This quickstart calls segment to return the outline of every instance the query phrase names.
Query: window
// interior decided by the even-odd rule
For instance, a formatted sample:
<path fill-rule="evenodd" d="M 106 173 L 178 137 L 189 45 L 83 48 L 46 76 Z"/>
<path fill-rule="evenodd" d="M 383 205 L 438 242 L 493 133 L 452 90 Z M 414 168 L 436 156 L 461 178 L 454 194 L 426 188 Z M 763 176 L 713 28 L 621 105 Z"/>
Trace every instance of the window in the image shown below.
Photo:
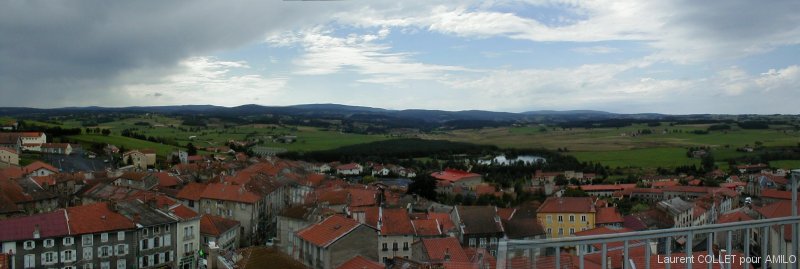
<path fill-rule="evenodd" d="M 382 251 L 388 251 L 387 243 L 382 243 Z"/>
<path fill-rule="evenodd" d="M 553 235 L 552 234 L 552 229 L 551 228 L 547 228 L 547 234 Z"/>
<path fill-rule="evenodd" d="M 54 246 L 54 240 L 52 239 L 45 239 L 43 245 L 45 248 L 49 248 Z"/>
<path fill-rule="evenodd" d="M 563 222 L 563 216 L 562 215 L 558 215 L 558 221 L 559 223 Z"/>
<path fill-rule="evenodd" d="M 160 228 L 161 227 L 158 226 L 154 227 L 154 234 L 160 233 Z"/>
<path fill-rule="evenodd" d="M 100 263 L 100 269 L 110 269 L 110 262 L 106 261 Z"/>
<path fill-rule="evenodd" d="M 480 247 L 485 247 L 486 243 L 486 239 L 484 238 L 480 238 L 479 242 L 480 246 L 479 244 Z"/>
<path fill-rule="evenodd" d="M 563 228 L 559 228 L 558 234 L 561 235 L 563 235 Z"/>
<path fill-rule="evenodd" d="M 126 260 L 124 259 L 119 259 L 121 260 L 117 260 L 117 269 L 125 269 L 126 267 Z"/>
<path fill-rule="evenodd" d="M 242 210 L 246 209 L 246 204 L 242 203 L 238 204 L 240 205 L 240 209 L 244 209 Z"/>
<path fill-rule="evenodd" d="M 140 249 L 140 250 L 144 250 L 148 249 L 148 242 L 147 244 L 148 240 L 147 239 L 144 239 L 140 240 L 140 245 L 139 243 Z"/>
<path fill-rule="evenodd" d="M 403 245 L 403 250 L 407 250 L 409 249 L 408 242 L 404 242 Z"/>
<path fill-rule="evenodd" d="M 116 246 L 116 255 L 118 256 L 122 256 L 127 254 L 127 245 L 126 245 L 121 244 Z"/>
<path fill-rule="evenodd" d="M 42 263 L 45 264 L 52 264 L 57 262 L 57 253 L 55 252 L 47 252 L 41 255 L 43 255 Z"/>
<path fill-rule="evenodd" d="M 582 222 L 586 222 L 586 215 L 581 215 L 581 220 Z"/>
<path fill-rule="evenodd" d="M 575 215 L 570 215 L 569 218 L 570 222 L 575 222 Z"/>
<path fill-rule="evenodd" d="M 575 229 L 574 228 L 570 228 L 570 235 L 574 235 L 575 231 Z"/>
<path fill-rule="evenodd" d="M 86 263 L 88 264 L 84 264 L 83 269 L 91 269 L 93 268 L 93 264 L 91 263 Z"/>
<path fill-rule="evenodd" d="M 170 232 L 170 226 L 169 225 L 165 225 L 164 229 L 166 233 L 167 232 Z"/>
<path fill-rule="evenodd" d="M 547 223 L 552 223 L 552 217 L 551 215 L 547 215 L 546 217 Z"/>
<path fill-rule="evenodd" d="M 34 248 L 35 248 L 35 241 L 29 240 L 24 242 L 24 249 L 26 250 L 30 250 Z"/>
<path fill-rule="evenodd" d="M 93 242 L 93 236 L 91 235 L 83 235 L 82 238 L 82 242 L 83 246 L 92 246 Z"/>
<path fill-rule="evenodd" d="M 471 247 L 475 247 L 475 238 L 469 238 L 469 246 Z"/>
<path fill-rule="evenodd" d="M 101 233 L 101 242 L 106 243 L 104 242 L 108 242 L 108 238 L 109 234 L 107 233 Z"/>
<path fill-rule="evenodd" d="M 119 231 L 121 232 L 117 232 L 117 240 L 120 241 L 124 241 L 125 239 L 125 232 L 123 231 Z"/>
<path fill-rule="evenodd" d="M 399 250 L 398 249 L 398 244 L 397 242 L 393 242 L 392 244 L 393 248 L 391 248 L 395 251 Z"/>
<path fill-rule="evenodd" d="M 233 214 L 233 213 L 232 209 L 228 209 L 227 212 L 228 216 L 232 216 Z"/>
<path fill-rule="evenodd" d="M 75 250 L 66 250 L 61 252 L 61 258 L 62 262 L 72 262 L 76 260 Z"/>
<path fill-rule="evenodd" d="M 494 237 L 490 238 L 490 244 L 494 244 L 492 245 L 496 244 L 498 239 Z"/>
<path fill-rule="evenodd" d="M 35 268 L 36 265 L 35 260 L 35 255 L 31 254 L 28 254 L 24 256 L 24 268 Z"/>
<path fill-rule="evenodd" d="M 70 246 L 74 244 L 74 238 L 72 237 L 67 237 L 63 238 L 63 245 L 66 246 Z"/>
<path fill-rule="evenodd" d="M 93 248 L 91 247 L 84 247 L 83 250 L 83 259 L 86 260 L 91 260 L 92 258 L 92 254 Z"/>
<path fill-rule="evenodd" d="M 145 227 L 142 231 L 142 235 L 145 236 L 149 235 L 148 234 L 148 229 L 146 228 Z"/>
<path fill-rule="evenodd" d="M 104 258 L 107 257 L 111 256 L 111 247 L 107 246 L 103 246 L 98 249 L 98 257 Z"/>

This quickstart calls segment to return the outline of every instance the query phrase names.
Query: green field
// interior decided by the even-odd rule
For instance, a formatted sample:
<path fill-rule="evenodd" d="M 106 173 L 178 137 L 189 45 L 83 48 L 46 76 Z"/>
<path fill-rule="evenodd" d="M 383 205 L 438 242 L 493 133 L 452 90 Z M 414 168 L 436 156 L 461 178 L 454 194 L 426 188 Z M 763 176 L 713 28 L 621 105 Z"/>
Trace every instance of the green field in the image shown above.
<path fill-rule="evenodd" d="M 779 160 L 777 161 L 771 161 L 770 164 L 772 167 L 788 169 L 800 169 L 800 160 Z"/>
<path fill-rule="evenodd" d="M 156 150 L 159 156 L 166 156 L 177 149 L 176 147 L 137 139 L 113 135 L 107 136 L 92 134 L 83 134 L 75 136 L 70 136 L 70 140 L 86 143 L 105 143 L 114 145 L 118 147 L 123 147 L 129 150 L 132 149 L 152 149 Z"/>
<path fill-rule="evenodd" d="M 84 128 L 84 134 L 71 137 L 72 139 L 85 142 L 95 142 L 108 143 L 132 149 L 141 148 L 152 148 L 157 150 L 159 154 L 172 152 L 176 147 L 120 136 L 123 129 L 131 129 L 135 132 L 148 136 L 164 138 L 171 140 L 182 146 L 192 143 L 199 148 L 224 145 L 231 140 L 258 140 L 260 146 L 285 148 L 291 151 L 310 151 L 331 149 L 351 145 L 391 139 L 383 135 L 368 135 L 344 133 L 312 127 L 281 126 L 268 124 L 252 124 L 232 126 L 227 126 L 222 123 L 213 123 L 206 127 L 183 126 L 179 120 L 160 116 L 142 116 L 100 124 L 97 128 L 111 130 L 111 136 L 104 136 L 97 134 L 86 134 Z M 271 138 L 286 135 L 292 135 L 297 136 L 297 141 L 288 144 L 273 142 Z M 81 122 L 77 121 L 64 122 L 63 127 L 75 128 L 81 126 Z M 144 126 L 136 124 L 148 123 Z"/>
<path fill-rule="evenodd" d="M 696 134 L 691 132 L 707 130 L 710 125 L 706 124 L 670 126 L 667 122 L 654 127 L 641 124 L 618 128 L 564 128 L 540 125 L 521 127 L 507 127 L 443 131 L 422 135 L 426 139 L 437 139 L 497 146 L 503 148 L 544 148 L 552 150 L 563 150 L 581 161 L 596 162 L 612 167 L 639 167 L 643 168 L 670 167 L 695 164 L 699 166 L 700 160 L 686 157 L 687 147 L 710 146 L 714 156 L 720 167 L 726 164 L 724 160 L 755 154 L 736 151 L 740 147 L 756 145 L 757 141 L 763 146 L 796 146 L 800 141 L 800 133 L 783 126 L 773 126 L 768 130 L 751 130 L 741 129 L 734 125 L 732 129 L 723 131 L 713 131 L 707 134 Z M 160 144 L 120 136 L 123 129 L 131 129 L 135 132 L 149 136 L 167 139 L 167 143 L 184 146 L 190 142 L 199 148 L 223 145 L 230 140 L 247 140 L 258 141 L 259 146 L 282 148 L 292 151 L 310 151 L 334 149 L 339 147 L 385 140 L 394 138 L 384 135 L 352 134 L 312 127 L 265 124 L 232 125 L 221 121 L 211 121 L 206 127 L 185 126 L 179 119 L 155 115 L 144 115 L 100 124 L 98 128 L 111 130 L 111 135 L 87 134 L 70 137 L 77 141 L 109 143 L 130 149 L 143 148 L 152 148 L 164 155 L 175 150 L 174 146 Z M 297 136 L 297 141 L 288 144 L 273 142 L 273 138 L 285 135 Z M 800 167 L 800 161 L 789 160 L 773 162 L 775 166 Z M 62 122 L 63 127 L 81 127 L 83 122 L 73 120 Z M 652 134 L 638 135 L 637 131 L 648 129 Z"/>
<path fill-rule="evenodd" d="M 735 151 L 736 147 L 754 146 L 757 140 L 765 146 L 796 146 L 800 141 L 800 133 L 793 131 L 775 129 L 763 130 L 746 130 L 735 127 L 731 130 L 721 131 L 713 131 L 708 134 L 695 134 L 690 132 L 697 130 L 706 130 L 709 125 L 684 125 L 670 126 L 665 123 L 657 127 L 650 127 L 642 124 L 619 128 L 600 128 L 590 129 L 578 128 L 566 129 L 542 126 L 487 128 L 476 130 L 458 130 L 425 136 L 430 139 L 442 139 L 463 142 L 494 145 L 507 148 L 543 148 L 554 150 L 567 148 L 570 154 L 582 161 L 598 162 L 613 167 L 642 167 L 646 168 L 663 167 L 672 167 L 679 165 L 699 164 L 699 160 L 686 157 L 687 147 L 709 146 L 717 160 L 739 157 L 748 154 L 756 154 Z M 651 129 L 652 134 L 634 136 L 630 134 L 642 129 Z"/>

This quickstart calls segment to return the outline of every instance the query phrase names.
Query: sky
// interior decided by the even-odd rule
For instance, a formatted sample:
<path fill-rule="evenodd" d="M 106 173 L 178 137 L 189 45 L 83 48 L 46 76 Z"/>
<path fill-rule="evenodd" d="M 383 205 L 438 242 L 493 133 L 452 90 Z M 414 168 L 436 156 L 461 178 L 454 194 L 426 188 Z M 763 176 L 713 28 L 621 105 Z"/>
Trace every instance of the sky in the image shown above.
<path fill-rule="evenodd" d="M 276 106 L 318 103 L 332 103 L 395 109 L 486 110 L 511 112 L 588 109 L 624 113 L 694 114 L 699 113 L 750 114 L 800 114 L 800 0 L 751 1 L 739 0 L 711 1 L 681 0 L 653 1 L 629 0 L 601 1 L 544 0 L 472 1 L 409 0 L 281 1 L 262 0 L 206 1 L 92 1 L 0 0 L 0 106 L 51 108 L 81 106 L 103 106 L 107 107 L 206 104 L 225 106 L 252 104 Z"/>

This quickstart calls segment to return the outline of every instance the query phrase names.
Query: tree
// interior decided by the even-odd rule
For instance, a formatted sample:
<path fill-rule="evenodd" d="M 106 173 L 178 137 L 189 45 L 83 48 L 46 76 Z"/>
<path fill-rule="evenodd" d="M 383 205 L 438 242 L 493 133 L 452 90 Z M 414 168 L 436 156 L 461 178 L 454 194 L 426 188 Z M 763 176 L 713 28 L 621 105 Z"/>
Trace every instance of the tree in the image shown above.
<path fill-rule="evenodd" d="M 568 180 L 566 178 L 563 174 L 560 174 L 556 176 L 554 180 L 555 184 L 559 186 L 563 186 L 568 184 Z"/>
<path fill-rule="evenodd" d="M 111 132 L 110 129 L 102 129 L 102 132 L 101 130 L 102 135 L 106 136 L 110 135 Z"/>
<path fill-rule="evenodd" d="M 435 200 L 436 196 L 436 179 L 426 175 L 426 176 L 417 177 L 409 186 L 407 193 L 416 194 L 431 200 Z"/>
<path fill-rule="evenodd" d="M 701 163 L 703 167 L 706 171 L 712 171 L 715 167 L 715 160 L 713 156 L 709 153 L 708 153 L 702 157 Z"/>
<path fill-rule="evenodd" d="M 188 143 L 186 147 L 187 147 L 187 152 L 189 156 L 192 156 L 197 155 L 197 149 L 192 143 Z"/>
<path fill-rule="evenodd" d="M 564 196 L 567 197 L 587 197 L 590 195 L 584 191 L 578 188 L 567 188 L 564 193 Z"/>

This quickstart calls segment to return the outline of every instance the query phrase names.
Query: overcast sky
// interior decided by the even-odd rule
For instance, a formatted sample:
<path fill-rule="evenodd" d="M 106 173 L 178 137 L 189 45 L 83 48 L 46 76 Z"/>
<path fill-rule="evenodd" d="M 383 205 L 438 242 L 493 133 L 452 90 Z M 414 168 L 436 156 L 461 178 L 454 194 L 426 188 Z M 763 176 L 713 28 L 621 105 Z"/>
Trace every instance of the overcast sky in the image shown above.
<path fill-rule="evenodd" d="M 416 108 L 454 110 L 480 109 L 502 111 L 593 109 L 615 112 L 704 113 L 800 113 L 800 0 L 751 1 L 653 1 L 631 0 L 597 1 L 448 1 L 426 0 L 384 1 L 366 0 L 336 1 L 91 1 L 11 0 L 0 2 L 0 106 L 54 107 L 75 106 L 137 106 L 191 104 L 234 106 L 245 104 L 278 105 L 334 103 L 395 109 Z"/>

